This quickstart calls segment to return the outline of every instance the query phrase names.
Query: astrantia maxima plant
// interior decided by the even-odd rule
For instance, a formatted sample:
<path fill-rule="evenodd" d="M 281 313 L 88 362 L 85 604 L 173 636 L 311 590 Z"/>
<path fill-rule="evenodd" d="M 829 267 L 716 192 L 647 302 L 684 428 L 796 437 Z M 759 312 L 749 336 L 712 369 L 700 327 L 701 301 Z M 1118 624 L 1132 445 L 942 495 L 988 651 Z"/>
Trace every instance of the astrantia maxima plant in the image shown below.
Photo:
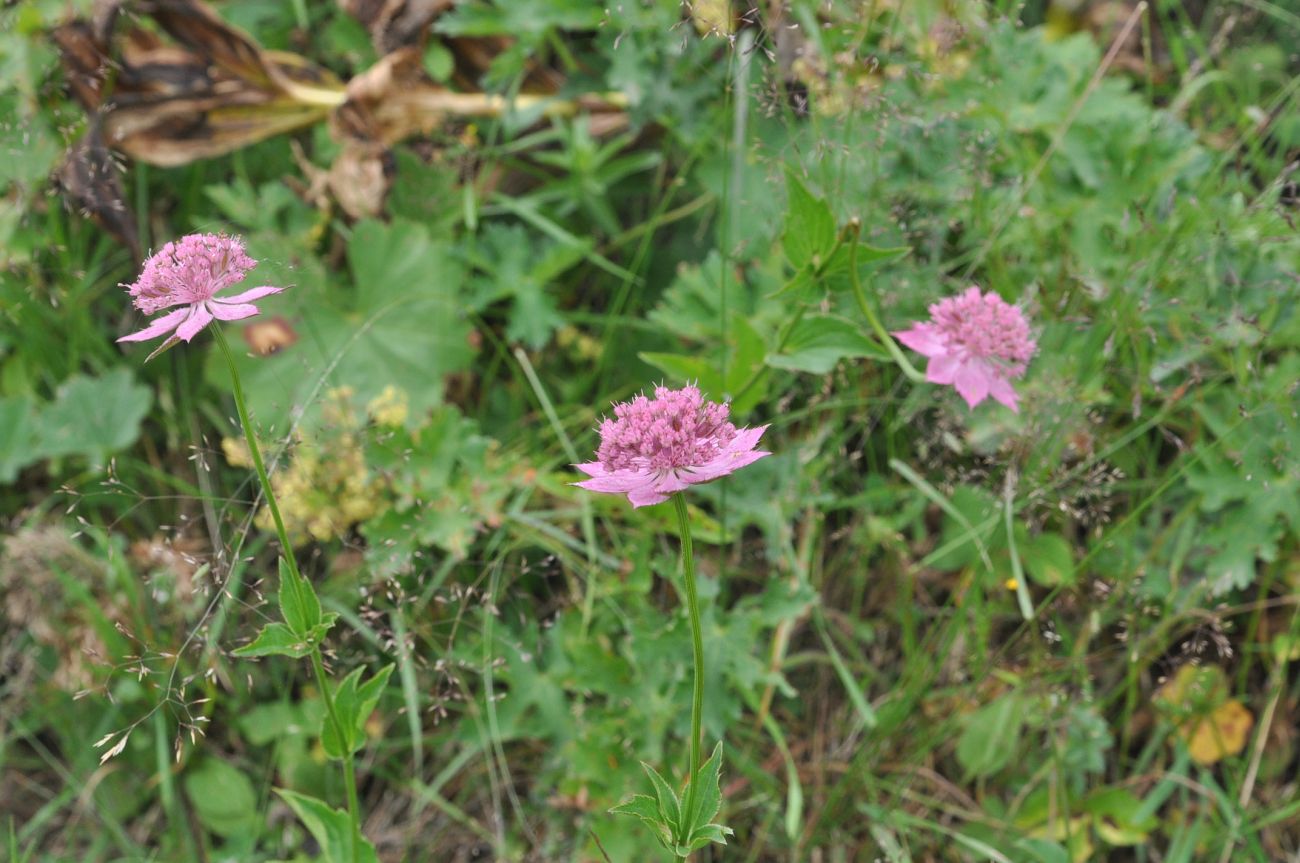
<path fill-rule="evenodd" d="M 701 765 L 701 736 L 704 670 L 703 641 L 688 511 L 682 492 L 691 486 L 720 478 L 771 454 L 755 448 L 767 427 L 738 428 L 729 421 L 729 406 L 706 400 L 697 387 L 688 385 L 680 389 L 657 387 L 652 398 L 644 395 L 614 406 L 614 417 L 602 421 L 597 461 L 574 465 L 590 477 L 575 484 L 591 491 L 626 495 L 635 508 L 673 500 L 681 543 L 683 571 L 683 596 L 691 626 L 694 666 L 689 765 L 682 798 L 658 772 L 643 763 L 655 790 L 655 795 L 636 795 L 612 811 L 637 817 L 652 828 L 660 842 L 678 858 L 687 858 L 692 852 L 714 842 L 725 843 L 732 830 L 712 821 L 721 809 L 720 775 L 723 744 L 718 743 L 708 761 Z"/>
<path fill-rule="evenodd" d="M 260 312 L 252 301 L 281 292 L 283 288 L 268 286 L 255 287 L 231 296 L 219 296 L 222 292 L 242 282 L 257 262 L 248 256 L 239 238 L 219 234 L 194 234 L 167 244 L 147 260 L 137 280 L 127 287 L 135 306 L 146 315 L 169 309 L 173 310 L 155 319 L 144 329 L 120 338 L 119 342 L 145 341 L 167 335 L 172 343 L 176 340 L 190 341 L 213 320 L 232 321 L 252 317 Z"/>
<path fill-rule="evenodd" d="M 324 611 L 311 581 L 301 573 L 250 418 L 235 358 L 220 327 L 213 327 L 213 337 L 230 371 L 234 401 L 252 462 L 281 544 L 277 600 L 282 620 L 267 623 L 253 641 L 233 651 L 236 656 L 255 657 L 278 655 L 308 659 L 326 711 L 319 737 L 325 756 L 342 762 L 347 812 L 336 812 L 325 803 L 295 792 L 280 790 L 281 797 L 308 823 L 329 821 L 336 840 L 326 855 L 330 859 L 355 863 L 376 859 L 373 847 L 363 838 L 355 773 L 355 755 L 366 743 L 362 725 L 377 703 L 393 666 L 387 666 L 362 684 L 360 668 L 336 685 L 327 680 L 320 647 L 339 614 Z M 118 339 L 121 343 L 168 337 L 150 357 L 182 341 L 189 342 L 213 321 L 233 321 L 252 317 L 260 311 L 253 301 L 284 290 L 266 285 L 224 297 L 222 293 L 243 281 L 256 262 L 247 255 L 240 238 L 217 234 L 194 234 L 168 244 L 146 261 L 138 280 L 127 287 L 137 309 L 149 315 L 172 309 L 151 322 L 145 329 Z"/>
<path fill-rule="evenodd" d="M 658 386 L 652 399 L 642 395 L 614 406 L 614 417 L 604 419 L 599 430 L 601 440 L 596 461 L 574 465 L 591 478 L 575 484 L 596 492 L 626 494 L 634 507 L 657 504 L 692 485 L 720 478 L 771 454 L 755 449 L 767 426 L 737 429 L 728 419 L 729 406 L 705 400 L 695 385 L 675 390 Z"/>
<path fill-rule="evenodd" d="M 988 396 L 1018 412 L 1017 396 L 1010 381 L 1022 377 L 1037 347 L 1022 311 L 993 292 L 983 293 L 973 285 L 960 295 L 930 305 L 931 321 L 914 323 L 910 329 L 892 333 L 906 346 L 929 358 L 925 378 L 932 383 L 952 385 L 972 409 Z"/>

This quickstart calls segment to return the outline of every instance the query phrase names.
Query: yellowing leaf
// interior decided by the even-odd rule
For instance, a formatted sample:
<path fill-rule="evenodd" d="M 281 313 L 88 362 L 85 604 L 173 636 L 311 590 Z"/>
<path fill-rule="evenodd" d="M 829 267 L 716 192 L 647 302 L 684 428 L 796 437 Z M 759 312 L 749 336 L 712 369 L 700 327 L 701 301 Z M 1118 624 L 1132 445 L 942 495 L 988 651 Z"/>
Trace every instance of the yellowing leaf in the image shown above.
<path fill-rule="evenodd" d="M 1209 766 L 1228 756 L 1240 753 L 1245 745 L 1254 721 L 1253 715 L 1241 702 L 1229 697 L 1227 675 L 1217 666 L 1200 667 L 1189 664 L 1179 669 L 1155 694 L 1155 704 L 1175 726 L 1178 735 L 1187 745 L 1192 758 L 1199 764 Z"/>
<path fill-rule="evenodd" d="M 1237 700 L 1229 700 L 1221 705 L 1207 718 L 1180 727 L 1179 734 L 1186 740 L 1191 758 L 1203 766 L 1212 765 L 1225 757 L 1239 754 L 1244 748 L 1254 721 L 1253 714 Z"/>
<path fill-rule="evenodd" d="M 700 35 L 716 34 L 721 35 L 730 35 L 733 31 L 731 4 L 726 0 L 696 0 L 687 5 L 695 28 Z"/>

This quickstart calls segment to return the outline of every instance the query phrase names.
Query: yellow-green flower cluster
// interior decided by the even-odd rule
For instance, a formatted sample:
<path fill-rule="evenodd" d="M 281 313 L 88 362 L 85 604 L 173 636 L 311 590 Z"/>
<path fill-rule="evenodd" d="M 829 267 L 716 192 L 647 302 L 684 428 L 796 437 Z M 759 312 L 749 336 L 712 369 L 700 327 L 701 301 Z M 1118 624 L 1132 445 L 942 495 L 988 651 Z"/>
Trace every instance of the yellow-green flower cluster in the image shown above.
<path fill-rule="evenodd" d="M 372 475 L 366 465 L 363 438 L 365 424 L 352 407 L 353 389 L 341 386 L 326 393 L 323 405 L 321 431 L 308 437 L 300 432 L 295 434 L 287 466 L 273 474 L 272 482 L 286 528 L 293 542 L 325 541 L 345 536 L 356 525 L 375 515 L 387 495 L 386 483 Z M 400 425 L 407 416 L 406 395 L 390 385 L 369 405 L 367 413 L 378 425 Z M 225 439 L 222 446 L 228 462 L 234 466 L 248 466 L 247 446 L 237 439 Z M 270 530 L 273 526 L 269 510 L 263 507 L 254 520 L 261 529 Z"/>

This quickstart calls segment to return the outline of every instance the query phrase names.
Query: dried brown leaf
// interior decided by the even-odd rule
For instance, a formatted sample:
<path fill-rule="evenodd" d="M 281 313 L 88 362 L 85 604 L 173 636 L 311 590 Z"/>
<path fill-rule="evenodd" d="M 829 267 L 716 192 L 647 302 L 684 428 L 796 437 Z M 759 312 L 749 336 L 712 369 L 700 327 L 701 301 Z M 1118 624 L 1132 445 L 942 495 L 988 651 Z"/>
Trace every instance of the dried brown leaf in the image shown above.
<path fill-rule="evenodd" d="M 69 150 L 56 178 L 68 204 L 90 218 L 131 249 L 133 257 L 140 257 L 140 247 L 135 218 L 126 203 L 120 176 L 120 168 L 106 145 L 99 125 L 92 123 L 91 127 Z"/>
<path fill-rule="evenodd" d="M 340 7 L 359 21 L 367 30 L 377 51 L 383 55 L 404 47 L 422 45 L 428 33 L 429 26 L 442 13 L 454 5 L 453 0 L 339 0 Z"/>

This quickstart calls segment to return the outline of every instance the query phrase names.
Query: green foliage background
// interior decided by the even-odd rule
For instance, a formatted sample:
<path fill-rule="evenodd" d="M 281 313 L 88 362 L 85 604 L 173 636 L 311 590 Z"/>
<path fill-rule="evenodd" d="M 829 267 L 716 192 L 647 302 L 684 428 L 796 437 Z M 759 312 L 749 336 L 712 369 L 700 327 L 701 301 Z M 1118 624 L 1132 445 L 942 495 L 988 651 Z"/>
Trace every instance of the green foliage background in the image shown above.
<path fill-rule="evenodd" d="M 1094 33 L 1088 9 L 960 2 L 789 2 L 779 23 L 754 10 L 737 33 L 710 32 L 678 4 L 467 0 L 439 18 L 423 60 L 434 78 L 447 75 L 446 36 L 510 36 L 480 84 L 487 92 L 516 93 L 532 63 L 563 71 L 566 93 L 620 91 L 630 100 L 626 130 L 594 135 L 587 118 L 458 121 L 392 150 L 392 190 L 382 217 L 357 221 L 297 193 L 293 143 L 322 168 L 338 151 L 324 126 L 180 168 L 125 165 L 126 196 L 149 247 L 198 229 L 244 234 L 261 283 L 294 286 L 263 305 L 298 335 L 280 354 L 239 360 L 263 437 L 274 450 L 325 609 L 340 614 L 331 660 L 338 671 L 393 664 L 360 761 L 366 826 L 383 860 L 648 860 L 661 854 L 635 821 L 607 814 L 643 782 L 640 764 L 680 765 L 689 718 L 690 635 L 673 593 L 677 549 L 668 513 L 570 488 L 606 406 L 656 382 L 696 381 L 746 424 L 772 423 L 764 439 L 776 455 L 691 495 L 700 542 L 708 666 L 705 738 L 726 740 L 723 819 L 737 834 L 712 860 L 1278 861 L 1300 844 L 1300 804 L 1295 804 L 1300 487 L 1299 18 L 1283 4 L 1153 2 L 1131 43 L 1098 74 L 1113 29 Z M 34 0 L 0 10 L 0 514 L 0 833 L 10 860 L 311 860 L 316 853 L 296 791 L 342 798 L 319 744 L 320 700 L 288 661 L 232 657 L 261 624 L 276 554 L 254 512 L 250 475 L 221 441 L 238 436 L 223 368 L 205 339 L 146 365 L 113 342 L 138 322 L 122 289 L 140 262 L 63 202 L 48 179 L 85 119 L 69 99 L 49 35 L 68 4 Z M 862 224 L 858 267 L 893 330 L 971 282 L 1023 304 L 1040 339 L 1017 414 L 905 380 L 865 324 L 838 239 L 851 218 Z M 362 26 L 333 4 L 227 2 L 217 10 L 268 48 L 296 50 L 349 78 L 378 59 Z M 1236 699 L 1255 717 L 1243 749 L 1209 765 L 1190 757 L 1185 729 Z M 1153 696 L 1187 662 L 1223 669 L 1222 692 L 1172 713 Z M 95 741 L 126 732 L 120 753 L 102 763 Z"/>

